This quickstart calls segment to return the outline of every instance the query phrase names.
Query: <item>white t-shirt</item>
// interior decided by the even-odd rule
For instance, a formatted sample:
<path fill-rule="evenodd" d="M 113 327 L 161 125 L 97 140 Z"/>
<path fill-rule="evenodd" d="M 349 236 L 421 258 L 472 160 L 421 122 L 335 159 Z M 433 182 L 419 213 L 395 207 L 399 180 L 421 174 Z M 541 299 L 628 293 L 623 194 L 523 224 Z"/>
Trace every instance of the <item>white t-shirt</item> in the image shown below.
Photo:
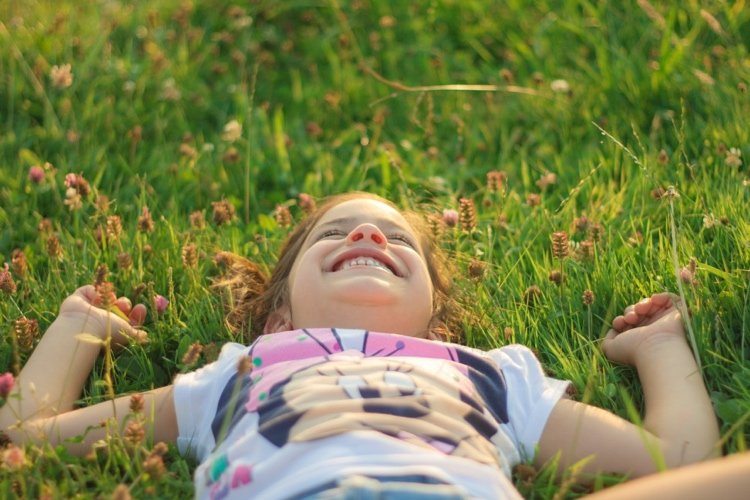
<path fill-rule="evenodd" d="M 377 478 L 416 476 L 462 488 L 468 498 L 520 498 L 510 480 L 511 467 L 532 457 L 551 410 L 564 393 L 569 383 L 546 377 L 531 350 L 517 344 L 486 352 L 458 345 L 391 334 L 341 329 L 306 329 L 261 336 L 250 347 L 227 343 L 217 361 L 176 379 L 174 393 L 179 433 L 177 443 L 181 453 L 192 455 L 201 462 L 195 473 L 196 498 L 231 498 L 278 499 L 304 496 L 335 484 L 337 480 L 356 475 Z M 240 363 L 245 372 L 238 373 Z"/>

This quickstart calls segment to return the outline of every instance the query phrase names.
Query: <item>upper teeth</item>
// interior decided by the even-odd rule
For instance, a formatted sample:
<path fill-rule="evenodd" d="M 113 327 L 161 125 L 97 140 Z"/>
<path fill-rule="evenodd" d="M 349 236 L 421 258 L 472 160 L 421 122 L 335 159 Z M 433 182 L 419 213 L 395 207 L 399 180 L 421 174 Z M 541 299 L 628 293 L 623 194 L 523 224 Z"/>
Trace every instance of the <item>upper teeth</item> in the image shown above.
<path fill-rule="evenodd" d="M 341 265 L 340 269 L 346 269 L 350 268 L 354 266 L 374 266 L 392 273 L 391 269 L 390 269 L 384 264 L 374 259 L 367 257 L 359 257 L 347 260 Z"/>

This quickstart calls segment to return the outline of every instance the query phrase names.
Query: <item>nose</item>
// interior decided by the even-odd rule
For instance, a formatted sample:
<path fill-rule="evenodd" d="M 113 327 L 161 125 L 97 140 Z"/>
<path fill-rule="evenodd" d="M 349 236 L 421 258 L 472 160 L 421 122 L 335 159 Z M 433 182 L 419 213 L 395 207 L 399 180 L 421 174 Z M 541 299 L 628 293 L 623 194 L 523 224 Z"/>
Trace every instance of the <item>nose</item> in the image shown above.
<path fill-rule="evenodd" d="M 347 243 L 354 243 L 362 240 L 366 241 L 370 240 L 378 246 L 385 247 L 387 240 L 385 236 L 376 225 L 369 223 L 363 223 L 352 230 L 347 237 Z"/>

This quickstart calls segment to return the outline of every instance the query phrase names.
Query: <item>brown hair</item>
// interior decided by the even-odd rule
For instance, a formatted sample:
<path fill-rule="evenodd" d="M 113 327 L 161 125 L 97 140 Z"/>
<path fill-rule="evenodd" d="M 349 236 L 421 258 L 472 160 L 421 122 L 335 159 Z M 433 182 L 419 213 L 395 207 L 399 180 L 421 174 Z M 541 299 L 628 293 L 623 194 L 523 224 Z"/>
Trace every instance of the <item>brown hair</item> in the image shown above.
<path fill-rule="evenodd" d="M 372 199 L 383 203 L 398 210 L 412 227 L 419 239 L 433 286 L 433 315 L 427 330 L 438 338 L 458 342 L 464 341 L 463 329 L 464 311 L 453 296 L 450 264 L 442 250 L 435 242 L 426 220 L 416 212 L 402 210 L 390 201 L 374 194 L 356 191 L 332 196 L 325 199 L 321 205 L 300 222 L 290 234 L 283 245 L 276 265 L 269 278 L 255 262 L 228 252 L 221 252 L 217 258 L 227 265 L 227 271 L 215 281 L 214 287 L 227 292 L 229 310 L 226 317 L 227 326 L 234 332 L 244 334 L 249 342 L 262 333 L 269 315 L 288 302 L 288 278 L 300 251 L 310 232 L 326 212 L 338 204 L 357 199 Z"/>

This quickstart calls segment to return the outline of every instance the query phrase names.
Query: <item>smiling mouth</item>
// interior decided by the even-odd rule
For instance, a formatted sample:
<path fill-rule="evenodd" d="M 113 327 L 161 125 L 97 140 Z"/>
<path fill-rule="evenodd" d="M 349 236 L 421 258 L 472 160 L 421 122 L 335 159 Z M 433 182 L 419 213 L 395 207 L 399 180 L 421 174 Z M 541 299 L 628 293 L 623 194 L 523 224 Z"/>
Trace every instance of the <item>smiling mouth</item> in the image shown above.
<path fill-rule="evenodd" d="M 361 256 L 343 260 L 332 269 L 332 272 L 344 271 L 353 268 L 371 268 L 381 270 L 389 273 L 395 276 L 398 276 L 394 269 L 390 268 L 388 265 L 373 258 Z"/>

